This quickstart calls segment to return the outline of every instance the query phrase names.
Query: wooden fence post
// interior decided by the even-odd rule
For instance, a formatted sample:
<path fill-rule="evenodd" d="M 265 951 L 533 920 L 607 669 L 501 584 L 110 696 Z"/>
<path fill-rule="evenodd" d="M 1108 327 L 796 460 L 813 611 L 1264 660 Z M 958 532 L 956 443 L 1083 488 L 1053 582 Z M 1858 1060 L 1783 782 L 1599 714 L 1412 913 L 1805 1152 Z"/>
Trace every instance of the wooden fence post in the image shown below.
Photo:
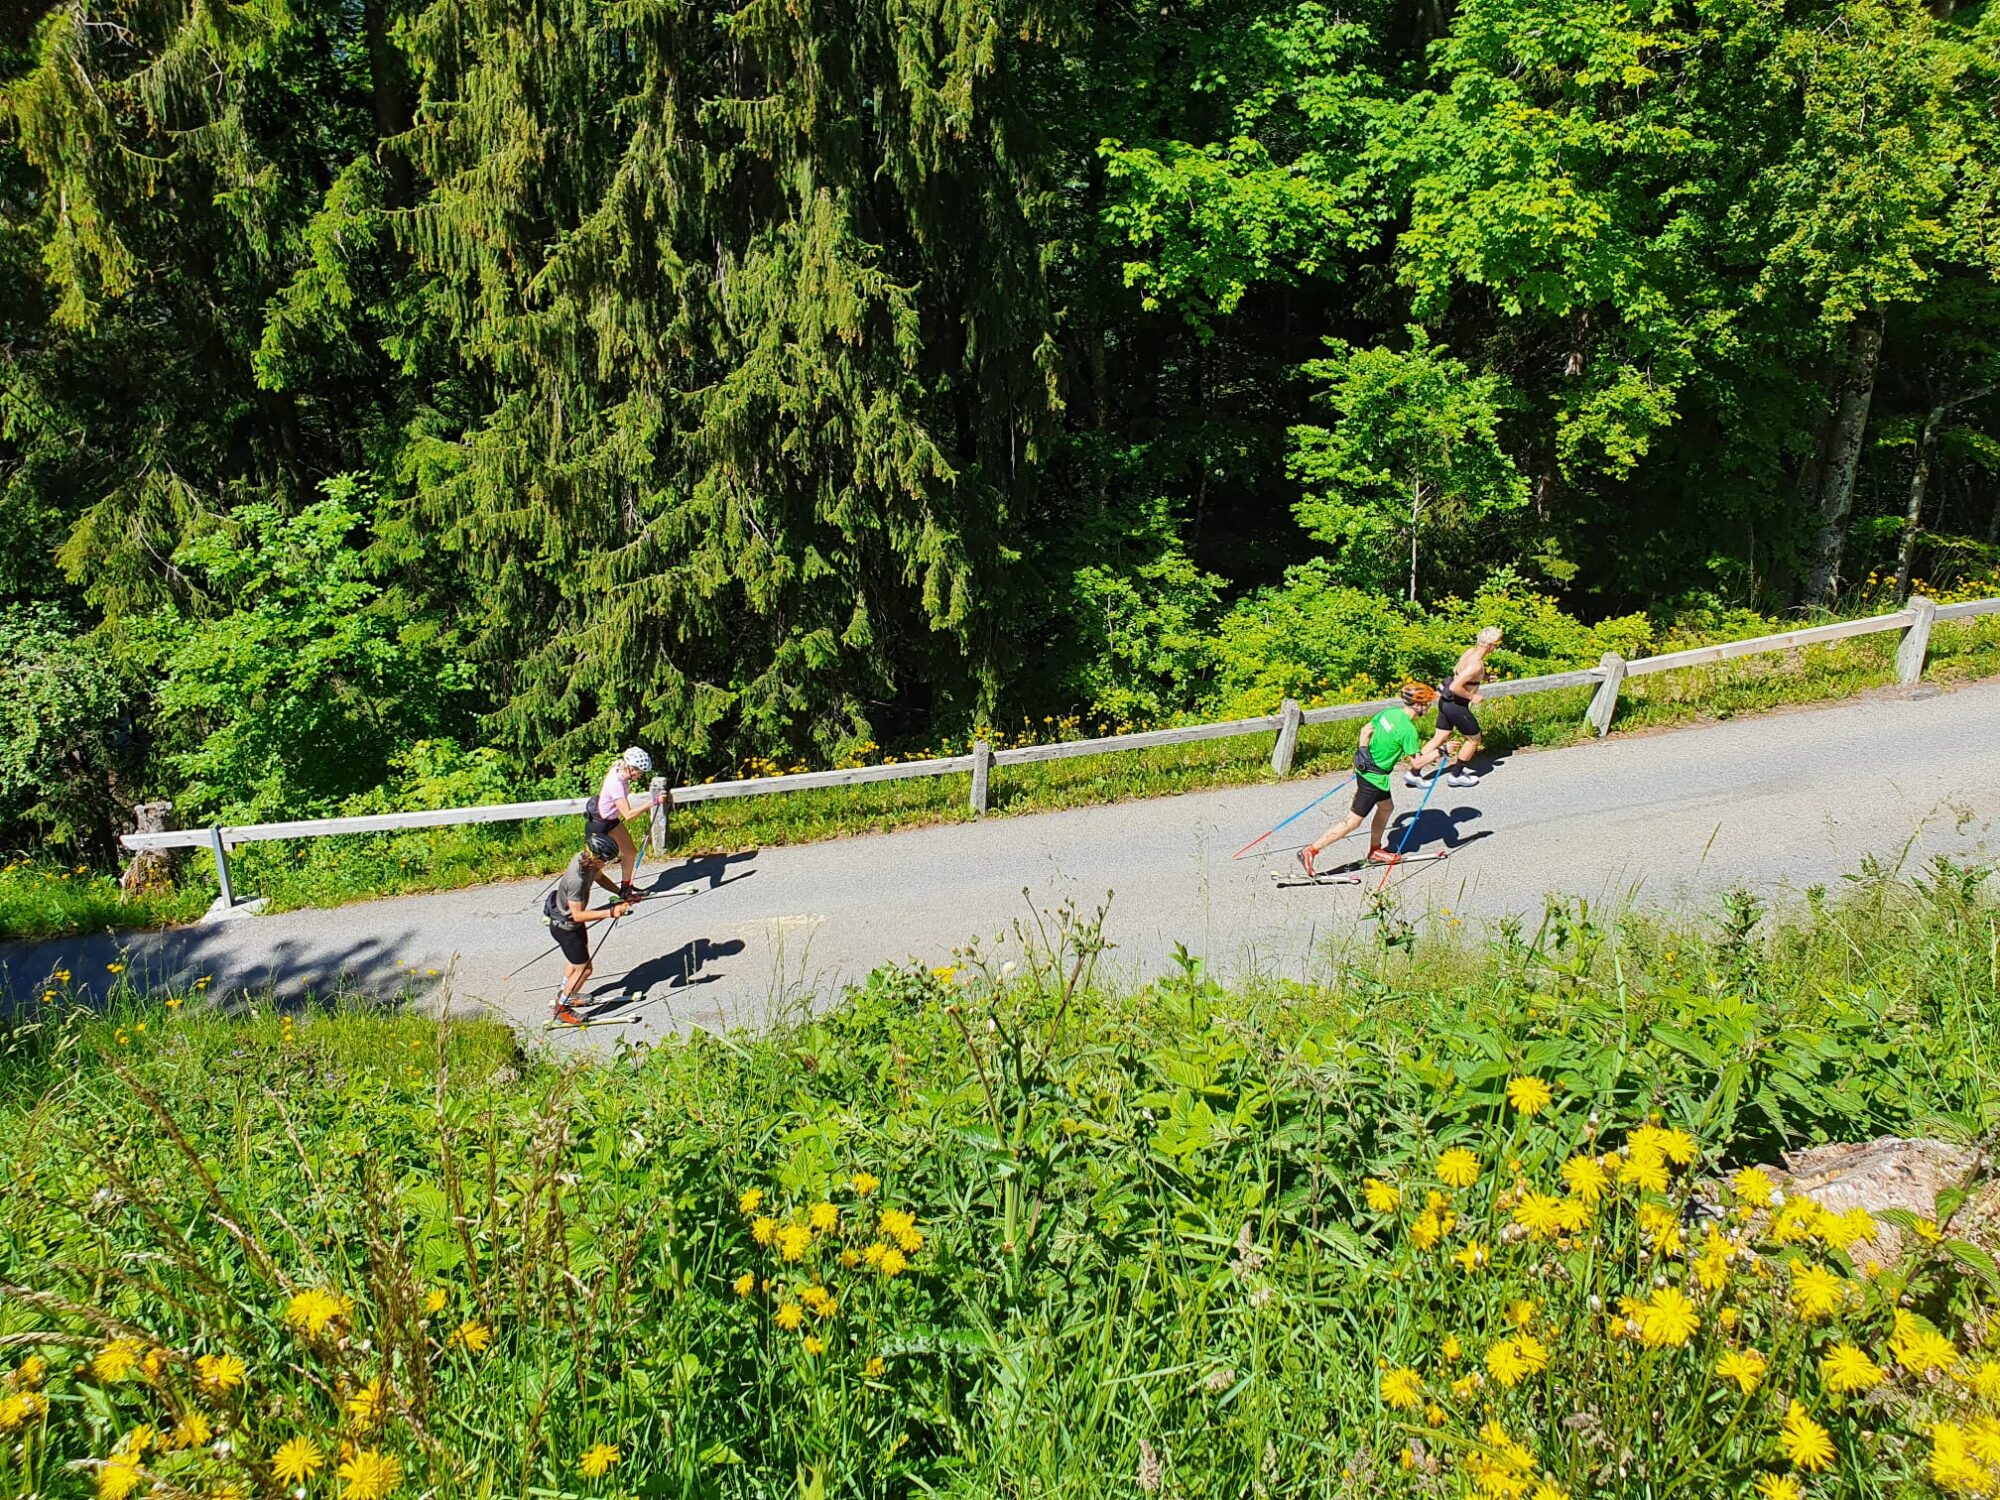
<path fill-rule="evenodd" d="M 1301 724 L 1302 711 L 1298 701 L 1288 697 L 1281 703 L 1280 722 L 1271 759 L 1271 768 L 1274 775 L 1282 777 L 1289 774 L 1295 754 L 1296 744 Z"/>
<path fill-rule="evenodd" d="M 648 849 L 655 858 L 662 858 L 667 854 L 668 810 L 665 802 L 667 783 L 664 776 L 656 775 L 651 778 L 649 789 L 653 797 L 648 836 Z"/>
<path fill-rule="evenodd" d="M 1908 602 L 1912 622 L 1905 628 L 1895 659 L 1899 682 L 1906 686 L 1915 684 L 1921 679 L 1925 665 L 1929 639 L 1936 612 L 1935 602 L 1925 596 L 1913 595 Z"/>
<path fill-rule="evenodd" d="M 1608 651 L 1601 657 L 1600 668 L 1604 674 L 1587 712 L 1586 721 L 1600 737 L 1608 733 L 1622 683 L 1626 674 L 1626 662 L 1618 653 Z"/>
<path fill-rule="evenodd" d="M 972 756 L 970 806 L 975 816 L 983 815 L 987 810 L 990 781 L 993 758 L 991 747 L 987 741 L 979 740 L 973 745 Z"/>
<path fill-rule="evenodd" d="M 172 864 L 168 850 L 140 849 L 121 876 L 120 885 L 125 893 L 134 896 L 153 891 L 161 891 L 171 884 Z M 166 801 L 140 803 L 134 808 L 135 834 L 154 834 L 174 831 L 173 803 Z"/>

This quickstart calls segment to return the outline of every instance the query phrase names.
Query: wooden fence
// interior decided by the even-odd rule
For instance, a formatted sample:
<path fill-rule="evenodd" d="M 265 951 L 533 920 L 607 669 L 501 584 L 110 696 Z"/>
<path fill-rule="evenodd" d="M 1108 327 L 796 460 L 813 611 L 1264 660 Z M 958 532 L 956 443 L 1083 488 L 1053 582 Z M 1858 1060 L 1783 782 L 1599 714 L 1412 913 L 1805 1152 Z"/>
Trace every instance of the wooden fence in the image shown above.
<path fill-rule="evenodd" d="M 969 774 L 972 811 L 986 812 L 994 768 L 1249 735 L 1274 734 L 1271 770 L 1280 777 L 1290 772 L 1300 726 L 1370 718 L 1397 700 L 1384 699 L 1304 709 L 1288 698 L 1274 715 L 993 751 L 983 740 L 967 755 L 883 765 L 700 784 L 672 789 L 676 805 L 924 777 Z M 1627 661 L 1607 652 L 1597 667 L 1487 684 L 1482 690 L 1487 699 L 1595 685 L 1586 720 L 1600 736 L 1608 732 L 1622 683 L 1626 678 L 1713 664 L 1755 654 L 1787 651 L 1890 630 L 1903 632 L 1896 659 L 1899 681 L 1910 685 L 1921 679 L 1933 623 L 2000 613 L 2000 598 L 1941 605 L 1917 596 L 1902 611 Z M 120 841 L 132 851 L 208 847 L 214 856 L 222 895 L 216 907 L 223 912 L 236 906 L 227 851 L 244 843 L 579 815 L 591 799 L 587 797 L 475 807 L 130 834 Z M 664 852 L 664 815 L 656 805 L 648 841 L 656 852 Z M 655 777 L 652 791 L 665 790 L 664 778 Z"/>

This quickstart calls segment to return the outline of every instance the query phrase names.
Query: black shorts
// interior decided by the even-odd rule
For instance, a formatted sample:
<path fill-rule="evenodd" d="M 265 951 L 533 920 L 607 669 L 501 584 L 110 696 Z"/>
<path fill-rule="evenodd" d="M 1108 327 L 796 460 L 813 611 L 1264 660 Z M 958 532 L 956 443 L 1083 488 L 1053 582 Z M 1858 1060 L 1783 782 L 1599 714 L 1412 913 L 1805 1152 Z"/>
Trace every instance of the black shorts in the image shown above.
<path fill-rule="evenodd" d="M 590 959 L 588 939 L 585 928 L 579 925 L 561 924 L 551 922 L 548 929 L 567 963 L 578 965 L 586 964 Z"/>
<path fill-rule="evenodd" d="M 1468 737 L 1482 735 L 1482 729 L 1470 703 L 1441 695 L 1437 705 L 1436 725 L 1439 730 L 1451 730 Z"/>
<path fill-rule="evenodd" d="M 586 839 L 593 835 L 602 834 L 615 837 L 614 830 L 622 826 L 622 820 L 616 817 L 605 819 L 597 817 L 593 811 L 587 811 L 585 815 L 585 831 Z"/>
<path fill-rule="evenodd" d="M 1352 813 L 1359 817 L 1366 817 L 1380 804 L 1393 801 L 1390 790 L 1377 787 L 1365 779 L 1357 777 L 1351 808 Z"/>

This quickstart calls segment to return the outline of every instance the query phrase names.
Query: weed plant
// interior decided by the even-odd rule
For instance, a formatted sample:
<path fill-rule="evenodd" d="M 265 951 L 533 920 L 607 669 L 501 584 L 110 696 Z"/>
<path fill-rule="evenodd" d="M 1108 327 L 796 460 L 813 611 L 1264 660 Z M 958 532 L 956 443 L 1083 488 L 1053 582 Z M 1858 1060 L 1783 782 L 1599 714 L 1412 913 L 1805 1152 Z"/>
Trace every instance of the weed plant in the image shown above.
<path fill-rule="evenodd" d="M 1451 927 L 1417 929 L 1386 905 L 1326 983 L 1224 991 L 1192 959 L 1136 992 L 1098 988 L 1099 917 L 1063 908 L 942 970 L 882 970 L 833 1011 L 758 1035 L 706 1036 L 565 1068 L 521 1054 L 500 1027 L 351 1011 L 218 1013 L 194 997 L 118 995 L 106 1016 L 46 1005 L 7 1032 L 0 1095 L 0 1341 L 13 1368 L 0 1401 L 0 1495 L 258 1495 L 1175 1496 L 1788 1497 L 1991 1494 L 2000 1480 L 2000 1289 L 1974 1180 L 1923 1215 L 1824 1212 L 1757 1169 L 1785 1146 L 1893 1133 L 1988 1141 L 1999 1122 L 2000 918 L 1988 872 L 1942 864 L 1908 885 L 1870 868 L 1779 921 L 1742 896 L 1706 927 L 1634 916 L 1609 925 L 1575 902 L 1476 944 Z"/>

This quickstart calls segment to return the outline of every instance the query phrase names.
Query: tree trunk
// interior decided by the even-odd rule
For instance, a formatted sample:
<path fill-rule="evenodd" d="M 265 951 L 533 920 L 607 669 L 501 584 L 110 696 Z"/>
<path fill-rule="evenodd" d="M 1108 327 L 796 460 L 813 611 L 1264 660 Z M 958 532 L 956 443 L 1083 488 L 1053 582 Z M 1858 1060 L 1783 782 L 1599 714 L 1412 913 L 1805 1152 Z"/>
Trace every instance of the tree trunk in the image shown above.
<path fill-rule="evenodd" d="M 1830 603 L 1838 588 L 1846 533 L 1852 509 L 1855 477 L 1862 448 L 1883 338 L 1882 318 L 1879 312 L 1857 319 L 1850 333 L 1848 354 L 1817 485 L 1818 528 L 1804 598 L 1807 603 Z"/>
<path fill-rule="evenodd" d="M 1412 483 L 1412 503 L 1410 527 L 1410 554 L 1407 593 L 1408 602 L 1415 604 L 1417 599 L 1418 555 L 1418 532 L 1421 498 L 1421 477 L 1414 477 Z"/>
<path fill-rule="evenodd" d="M 373 113 L 378 157 L 389 178 L 387 199 L 392 208 L 408 208 L 415 198 L 412 166 L 403 154 L 381 143 L 410 129 L 411 120 L 404 60 L 388 36 L 388 0 L 364 0 L 363 21 L 371 72 Z"/>
<path fill-rule="evenodd" d="M 1921 513 L 1930 471 L 1931 455 L 1936 429 L 1948 408 L 1939 404 L 1928 413 L 1918 438 L 1915 468 L 1911 480 L 1904 527 L 1899 548 L 1895 598 L 1899 605 L 1908 599 L 1915 546 L 1920 530 Z"/>

